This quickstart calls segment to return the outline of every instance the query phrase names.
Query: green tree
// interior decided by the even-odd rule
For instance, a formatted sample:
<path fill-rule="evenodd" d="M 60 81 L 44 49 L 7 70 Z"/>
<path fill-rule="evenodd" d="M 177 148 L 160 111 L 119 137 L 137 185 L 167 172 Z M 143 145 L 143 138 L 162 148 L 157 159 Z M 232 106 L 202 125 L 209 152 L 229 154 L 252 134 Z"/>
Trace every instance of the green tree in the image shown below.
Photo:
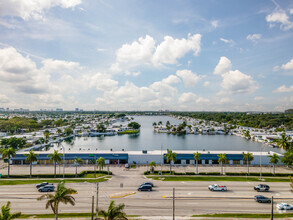
<path fill-rule="evenodd" d="M 273 164 L 273 174 L 275 177 L 275 165 L 279 162 L 280 158 L 275 152 L 273 155 L 269 155 L 268 157 L 270 158 L 270 163 Z"/>
<path fill-rule="evenodd" d="M 73 206 L 75 205 L 75 198 L 71 195 L 77 193 L 77 191 L 71 188 L 69 188 L 65 187 L 65 182 L 63 181 L 59 183 L 58 182 L 57 188 L 55 194 L 50 194 L 52 193 L 45 194 L 39 197 L 37 200 L 42 200 L 47 199 L 46 206 L 45 206 L 47 210 L 50 206 L 55 215 L 55 219 L 57 220 L 58 219 L 58 215 L 59 203 L 70 204 Z"/>
<path fill-rule="evenodd" d="M 32 163 L 36 161 L 37 161 L 37 157 L 38 155 L 33 152 L 35 151 L 31 150 L 30 149 L 29 154 L 25 155 L 27 156 L 26 161 L 27 162 L 30 164 L 30 179 L 32 176 Z"/>
<path fill-rule="evenodd" d="M 153 122 L 152 126 L 156 126 L 158 124 L 155 122 Z"/>
<path fill-rule="evenodd" d="M 247 173 L 249 176 L 249 162 L 253 160 L 254 158 L 252 154 L 253 153 L 246 152 L 248 153 L 244 153 L 243 151 L 242 156 L 243 154 L 243 160 L 246 161 L 247 165 Z"/>
<path fill-rule="evenodd" d="M 289 151 L 285 152 L 281 160 L 282 162 L 288 166 L 289 166 L 293 165 L 293 150 L 287 150 Z"/>
<path fill-rule="evenodd" d="M 198 162 L 200 159 L 201 154 L 198 152 L 197 152 L 193 154 L 194 156 L 194 158 L 196 162 L 196 174 L 198 174 Z"/>
<path fill-rule="evenodd" d="M 45 138 L 47 141 L 48 142 L 50 135 L 50 134 L 49 130 L 45 130 L 43 133 Z"/>
<path fill-rule="evenodd" d="M 49 157 L 51 162 L 54 162 L 54 176 L 56 179 L 56 167 L 57 163 L 61 162 L 62 161 L 61 156 L 63 156 L 63 154 L 61 154 L 57 151 L 59 150 L 54 150 L 54 153 L 53 154 L 49 154 L 48 157 Z"/>
<path fill-rule="evenodd" d="M 25 147 L 26 143 L 26 140 L 22 138 L 10 137 L 12 138 L 5 139 L 1 139 L 1 145 L 7 148 L 8 147 L 12 147 L 14 149 L 19 149 Z"/>
<path fill-rule="evenodd" d="M 1 207 L 0 220 L 9 220 L 17 218 L 22 214 L 20 212 L 12 214 L 10 212 L 10 201 L 8 201 L 6 205 L 4 205 Z"/>
<path fill-rule="evenodd" d="M 276 139 L 274 142 L 281 148 L 286 151 L 288 151 L 290 148 L 289 138 L 284 132 L 283 134 L 282 132 L 281 137 L 280 139 Z"/>
<path fill-rule="evenodd" d="M 223 169 L 223 164 L 227 163 L 227 161 L 226 154 L 220 154 L 218 155 L 217 155 L 219 159 L 218 160 L 219 164 L 220 162 L 221 168 L 221 174 L 223 175 L 224 174 Z"/>
<path fill-rule="evenodd" d="M 11 157 L 15 157 L 16 155 L 15 151 L 11 146 L 10 148 L 2 150 L 2 157 L 3 159 L 7 158 L 8 160 L 8 179 L 10 175 L 10 159 Z"/>
<path fill-rule="evenodd" d="M 59 127 L 57 130 L 57 134 L 60 135 L 63 133 L 61 129 Z"/>
<path fill-rule="evenodd" d="M 105 159 L 102 157 L 101 157 L 97 159 L 97 167 L 100 171 L 103 170 L 103 169 L 105 165 Z"/>
<path fill-rule="evenodd" d="M 249 130 L 248 130 L 244 132 L 244 136 L 248 139 L 252 138 L 251 137 Z"/>
<path fill-rule="evenodd" d="M 169 162 L 170 164 L 170 175 L 172 172 L 172 161 L 175 162 L 176 160 L 176 156 L 178 155 L 174 152 L 171 151 L 173 150 L 168 150 L 168 152 L 165 156 L 168 164 Z"/>
<path fill-rule="evenodd" d="M 155 161 L 151 161 L 149 164 L 149 165 L 151 168 L 151 172 L 154 173 L 154 169 L 156 166 L 156 165 Z"/>
<path fill-rule="evenodd" d="M 99 123 L 96 127 L 99 133 L 100 132 L 105 132 L 106 130 L 106 129 L 104 125 L 105 124 Z"/>
<path fill-rule="evenodd" d="M 123 211 L 125 207 L 125 205 L 124 204 L 120 204 L 117 206 L 115 206 L 115 202 L 113 201 L 110 202 L 110 203 L 107 211 L 103 210 L 101 210 L 97 213 L 100 215 L 106 220 L 124 219 L 128 219 L 126 217 L 126 213 Z"/>
<path fill-rule="evenodd" d="M 128 124 L 128 127 L 133 129 L 137 130 L 142 126 L 138 123 L 136 122 L 132 122 Z"/>
<path fill-rule="evenodd" d="M 68 136 L 72 134 L 73 134 L 73 130 L 70 128 L 65 128 L 64 131 L 65 135 Z"/>
<path fill-rule="evenodd" d="M 83 160 L 79 158 L 75 157 L 74 161 L 76 168 L 76 175 L 75 175 L 77 178 L 77 169 L 78 165 L 82 164 L 83 162 Z"/>

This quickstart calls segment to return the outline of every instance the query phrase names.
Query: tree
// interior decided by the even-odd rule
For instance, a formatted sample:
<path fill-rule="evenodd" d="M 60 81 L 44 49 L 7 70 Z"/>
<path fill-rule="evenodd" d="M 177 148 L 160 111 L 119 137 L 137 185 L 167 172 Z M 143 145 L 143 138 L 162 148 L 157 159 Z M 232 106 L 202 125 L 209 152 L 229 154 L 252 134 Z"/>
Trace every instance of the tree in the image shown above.
<path fill-rule="evenodd" d="M 198 160 L 200 160 L 200 155 L 202 155 L 198 152 L 197 152 L 193 154 L 194 156 L 194 158 L 196 162 L 196 174 L 198 174 Z"/>
<path fill-rule="evenodd" d="M 60 202 L 66 204 L 68 203 L 72 205 L 73 207 L 75 204 L 75 198 L 71 195 L 77 193 L 77 191 L 71 188 L 69 188 L 65 187 L 65 182 L 63 181 L 59 183 L 58 182 L 57 188 L 55 194 L 45 194 L 36 199 L 39 200 L 47 199 L 46 208 L 47 210 L 50 206 L 55 215 L 55 219 L 57 220 L 58 218 L 58 214 L 59 204 Z"/>
<path fill-rule="evenodd" d="M 49 154 L 48 157 L 49 157 L 51 162 L 54 162 L 54 176 L 56 179 L 56 167 L 57 163 L 61 162 L 62 161 L 61 156 L 63 156 L 63 154 L 61 154 L 57 151 L 59 150 L 54 150 L 54 153 L 53 154 Z"/>
<path fill-rule="evenodd" d="M 10 148 L 2 150 L 2 157 L 3 159 L 7 158 L 8 160 L 8 177 L 9 179 L 10 171 L 10 159 L 11 157 L 15 157 L 16 155 L 15 151 L 11 146 Z"/>
<path fill-rule="evenodd" d="M 149 164 L 149 165 L 151 168 L 151 172 L 154 173 L 154 169 L 156 166 L 156 165 L 155 161 L 151 161 Z"/>
<path fill-rule="evenodd" d="M 158 124 L 155 122 L 153 122 L 152 126 L 156 126 Z"/>
<path fill-rule="evenodd" d="M 272 159 L 269 160 L 271 161 L 269 162 L 273 164 L 273 174 L 275 177 L 275 165 L 279 162 L 280 158 L 275 152 L 273 155 L 269 155 L 268 157 Z"/>
<path fill-rule="evenodd" d="M 245 133 L 244 131 L 244 136 L 248 139 L 252 138 L 251 137 L 249 130 L 248 129 Z"/>
<path fill-rule="evenodd" d="M 104 168 L 105 164 L 105 159 L 102 157 L 101 157 L 97 159 L 97 167 L 98 167 L 100 171 Z"/>
<path fill-rule="evenodd" d="M 138 123 L 136 122 L 132 122 L 128 124 L 128 127 L 133 129 L 137 130 L 142 126 Z"/>
<path fill-rule="evenodd" d="M 174 163 L 176 160 L 176 158 L 177 154 L 173 152 L 171 151 L 173 150 L 168 150 L 168 152 L 165 156 L 168 164 L 169 162 L 170 164 L 170 175 L 172 172 L 172 162 L 171 164 L 172 160 Z"/>
<path fill-rule="evenodd" d="M 10 137 L 12 138 L 5 139 L 1 139 L 1 145 L 7 148 L 8 147 L 12 147 L 13 149 L 17 149 L 25 147 L 26 143 L 26 140 L 22 138 Z"/>
<path fill-rule="evenodd" d="M 57 134 L 60 135 L 63 133 L 61 129 L 59 127 L 57 130 Z"/>
<path fill-rule="evenodd" d="M 83 160 L 79 158 L 75 157 L 74 161 L 76 168 L 76 175 L 75 175 L 77 178 L 77 169 L 78 165 L 82 164 L 83 162 Z"/>
<path fill-rule="evenodd" d="M 105 132 L 106 130 L 106 129 L 104 125 L 105 124 L 99 123 L 96 127 L 99 133 L 100 132 Z"/>
<path fill-rule="evenodd" d="M 288 151 L 290 148 L 289 138 L 284 132 L 283 134 L 282 132 L 281 137 L 280 139 L 276 139 L 274 142 L 281 148 L 286 151 Z"/>
<path fill-rule="evenodd" d="M 1 207 L 0 220 L 9 220 L 17 218 L 21 215 L 21 212 L 16 213 L 12 214 L 10 212 L 10 201 L 8 201 L 6 205 L 4 205 Z"/>
<path fill-rule="evenodd" d="M 43 133 L 47 143 L 48 143 L 50 135 L 50 134 L 49 130 L 45 130 Z"/>
<path fill-rule="evenodd" d="M 227 161 L 226 154 L 220 154 L 218 155 L 217 155 L 219 159 L 218 160 L 219 164 L 220 162 L 221 168 L 221 174 L 223 175 L 224 174 L 223 169 L 223 164 L 227 163 Z"/>
<path fill-rule="evenodd" d="M 32 176 L 32 163 L 36 161 L 37 161 L 37 157 L 38 155 L 33 152 L 35 151 L 31 150 L 30 149 L 29 154 L 27 154 L 26 162 L 30 163 L 30 179 Z"/>
<path fill-rule="evenodd" d="M 65 135 L 68 136 L 72 134 L 73 134 L 73 130 L 70 128 L 65 128 L 64 131 Z"/>
<path fill-rule="evenodd" d="M 127 219 L 126 217 L 126 213 L 122 210 L 126 207 L 125 206 L 124 204 L 120 204 L 117 206 L 115 206 L 115 202 L 113 201 L 111 201 L 108 208 L 108 211 L 102 210 L 101 210 L 97 213 L 102 216 L 105 220 L 125 219 Z"/>
<path fill-rule="evenodd" d="M 243 160 L 246 161 L 247 165 L 247 171 L 248 169 L 247 173 L 249 176 L 249 162 L 253 160 L 254 158 L 252 154 L 253 153 L 246 152 L 248 153 L 244 153 L 243 151 L 242 156 L 243 154 Z"/>
<path fill-rule="evenodd" d="M 283 163 L 284 163 L 288 166 L 292 166 L 293 162 L 293 150 L 287 150 L 289 151 L 285 152 L 281 160 Z"/>
<path fill-rule="evenodd" d="M 293 191 L 293 180 L 290 175 L 290 180 L 291 184 L 290 182 L 291 190 L 292 193 Z"/>

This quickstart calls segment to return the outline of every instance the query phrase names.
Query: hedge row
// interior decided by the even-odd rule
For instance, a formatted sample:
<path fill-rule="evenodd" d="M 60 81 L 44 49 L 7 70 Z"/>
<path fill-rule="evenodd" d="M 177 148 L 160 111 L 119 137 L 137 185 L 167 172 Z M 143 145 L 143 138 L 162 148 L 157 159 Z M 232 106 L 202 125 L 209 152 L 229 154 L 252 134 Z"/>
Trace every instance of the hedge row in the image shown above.
<path fill-rule="evenodd" d="M 32 175 L 32 178 L 53 178 L 55 177 L 54 174 L 36 174 Z M 88 174 L 94 174 L 95 172 L 95 171 L 82 171 L 76 175 L 78 176 L 76 177 L 81 178 Z M 30 175 L 10 175 L 9 178 L 30 178 Z M 77 176 L 74 174 L 64 174 L 64 178 L 74 178 Z M 106 171 L 97 171 L 96 170 L 96 174 L 104 174 L 108 175 L 108 172 Z M 63 174 L 56 174 L 56 178 L 63 178 Z M 2 178 L 8 178 L 8 176 L 6 175 L 2 175 Z M 109 175 L 112 175 L 112 173 L 113 172 L 109 171 Z"/>
<path fill-rule="evenodd" d="M 170 171 L 162 171 L 163 176 L 164 174 L 177 175 L 196 175 L 196 173 L 195 172 L 191 172 L 179 173 L 172 171 L 171 174 L 170 173 Z M 247 174 L 246 172 L 238 173 L 226 172 L 225 175 L 228 176 L 246 176 Z M 199 175 L 221 175 L 221 173 L 219 172 L 199 172 Z M 277 177 L 287 177 L 292 175 L 293 177 L 293 173 L 276 173 L 275 176 Z M 161 172 L 159 171 L 154 171 L 154 173 L 150 173 L 150 171 L 146 171 L 145 170 L 144 175 L 148 175 L 152 174 L 157 175 Z M 260 176 L 260 173 L 251 172 L 249 175 L 250 176 Z M 262 176 L 274 176 L 272 173 L 270 173 L 264 172 L 266 173 L 262 173 Z"/>

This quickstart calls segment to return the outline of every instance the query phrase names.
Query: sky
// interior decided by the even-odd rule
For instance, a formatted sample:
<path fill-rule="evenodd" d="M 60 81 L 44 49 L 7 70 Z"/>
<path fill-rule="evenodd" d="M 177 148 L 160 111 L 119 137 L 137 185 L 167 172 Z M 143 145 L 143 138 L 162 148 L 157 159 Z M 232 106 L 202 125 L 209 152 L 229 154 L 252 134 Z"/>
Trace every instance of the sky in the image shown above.
<path fill-rule="evenodd" d="M 227 0 L 139 0 L 111 0 L 0 0 L 0 108 L 27 108 L 31 110 L 62 108 L 66 110 L 82 109 L 87 110 L 128 110 L 139 111 L 148 110 L 193 111 L 282 111 L 293 107 L 293 1 L 287 0 L 247 0 L 243 1 Z"/>

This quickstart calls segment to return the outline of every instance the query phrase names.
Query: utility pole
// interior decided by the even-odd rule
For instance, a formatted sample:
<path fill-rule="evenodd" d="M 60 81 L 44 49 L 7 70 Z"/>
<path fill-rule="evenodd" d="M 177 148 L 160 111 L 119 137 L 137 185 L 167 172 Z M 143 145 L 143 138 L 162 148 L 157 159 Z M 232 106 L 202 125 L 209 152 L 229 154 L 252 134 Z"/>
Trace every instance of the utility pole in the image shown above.
<path fill-rule="evenodd" d="M 92 196 L 92 210 L 91 214 L 92 212 L 91 216 L 91 220 L 94 220 L 94 196 Z"/>
<path fill-rule="evenodd" d="M 97 182 L 97 190 L 96 194 L 97 192 L 96 197 L 96 217 L 98 220 L 98 206 L 99 192 L 99 182 Z"/>
<path fill-rule="evenodd" d="M 274 213 L 273 208 L 273 197 L 272 195 L 271 204 L 271 220 L 275 219 L 273 217 L 273 211 Z"/>
<path fill-rule="evenodd" d="M 175 220 L 175 188 L 173 188 L 173 220 Z"/>
<path fill-rule="evenodd" d="M 94 161 L 95 159 L 94 164 L 94 178 L 96 178 L 96 154 L 94 158 L 95 158 Z"/>
<path fill-rule="evenodd" d="M 161 176 L 160 174 L 161 178 L 162 180 L 162 169 L 163 159 L 162 148 L 162 144 L 161 146 L 161 174 L 160 172 Z"/>

